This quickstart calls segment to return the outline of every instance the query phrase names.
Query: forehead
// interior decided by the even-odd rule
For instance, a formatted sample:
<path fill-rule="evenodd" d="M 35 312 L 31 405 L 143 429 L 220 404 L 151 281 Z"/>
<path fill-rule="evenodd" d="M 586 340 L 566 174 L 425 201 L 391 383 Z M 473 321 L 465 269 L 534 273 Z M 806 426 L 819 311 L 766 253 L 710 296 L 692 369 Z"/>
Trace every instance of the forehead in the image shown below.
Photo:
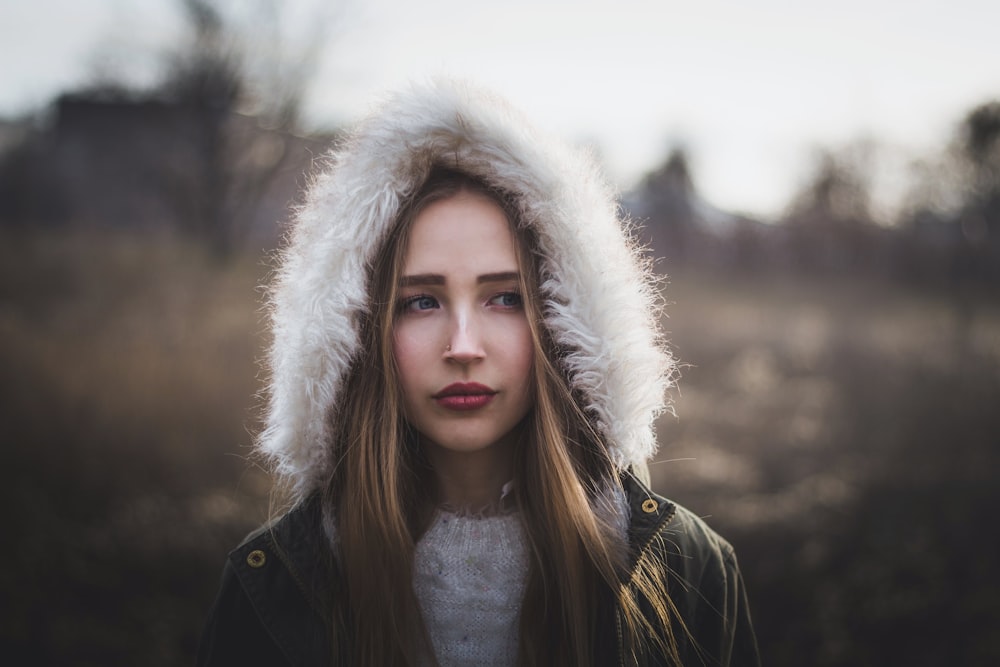
<path fill-rule="evenodd" d="M 417 215 L 411 228 L 404 258 L 404 274 L 441 273 L 446 270 L 475 272 L 479 274 L 501 271 L 514 271 L 518 268 L 515 242 L 506 214 L 496 202 L 480 193 L 461 192 L 448 198 L 433 202 Z"/>

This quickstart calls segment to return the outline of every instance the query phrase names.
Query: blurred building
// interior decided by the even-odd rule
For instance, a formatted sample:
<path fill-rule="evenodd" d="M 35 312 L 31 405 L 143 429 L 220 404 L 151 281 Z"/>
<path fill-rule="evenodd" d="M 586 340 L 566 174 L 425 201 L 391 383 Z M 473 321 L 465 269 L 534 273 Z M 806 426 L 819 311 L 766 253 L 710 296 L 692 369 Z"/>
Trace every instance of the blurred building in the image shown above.
<path fill-rule="evenodd" d="M 199 227 L 218 226 L 233 242 L 273 243 L 281 233 L 277 222 L 285 218 L 312 158 L 324 151 L 331 137 L 303 137 L 260 126 L 254 118 L 233 113 L 207 123 L 205 108 L 195 103 L 92 93 L 58 97 L 39 128 L 10 122 L 0 126 L 0 223 L 34 226 L 82 225 L 117 228 L 170 227 L 200 233 Z"/>

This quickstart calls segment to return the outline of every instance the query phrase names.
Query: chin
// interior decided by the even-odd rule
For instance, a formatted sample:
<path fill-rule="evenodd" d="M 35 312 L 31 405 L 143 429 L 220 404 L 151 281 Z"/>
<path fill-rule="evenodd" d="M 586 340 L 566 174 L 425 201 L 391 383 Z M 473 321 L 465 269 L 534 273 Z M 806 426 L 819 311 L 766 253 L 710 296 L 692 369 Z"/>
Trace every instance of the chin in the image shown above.
<path fill-rule="evenodd" d="M 426 446 L 449 452 L 471 454 L 495 450 L 498 453 L 510 450 L 517 439 L 513 429 L 501 432 L 493 429 L 486 431 L 476 432 L 472 430 L 463 432 L 453 427 L 442 430 L 438 438 L 434 432 L 424 432 L 422 439 Z"/>

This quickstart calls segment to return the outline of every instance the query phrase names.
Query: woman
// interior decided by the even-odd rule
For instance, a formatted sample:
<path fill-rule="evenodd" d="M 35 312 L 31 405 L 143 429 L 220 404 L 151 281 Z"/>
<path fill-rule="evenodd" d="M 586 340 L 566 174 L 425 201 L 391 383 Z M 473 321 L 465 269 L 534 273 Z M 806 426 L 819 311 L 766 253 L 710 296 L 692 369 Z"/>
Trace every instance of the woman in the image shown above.
<path fill-rule="evenodd" d="M 654 288 L 616 213 L 614 201 L 590 160 L 539 135 L 502 101 L 456 82 L 439 82 L 392 97 L 333 153 L 330 168 L 314 180 L 298 216 L 271 295 L 273 330 L 269 413 L 259 446 L 294 499 L 292 510 L 232 551 L 200 651 L 199 664 L 383 665 L 412 664 L 471 665 L 758 664 L 740 572 L 731 547 L 692 514 L 648 490 L 634 475 L 654 452 L 653 420 L 661 411 L 674 366 L 660 339 Z"/>

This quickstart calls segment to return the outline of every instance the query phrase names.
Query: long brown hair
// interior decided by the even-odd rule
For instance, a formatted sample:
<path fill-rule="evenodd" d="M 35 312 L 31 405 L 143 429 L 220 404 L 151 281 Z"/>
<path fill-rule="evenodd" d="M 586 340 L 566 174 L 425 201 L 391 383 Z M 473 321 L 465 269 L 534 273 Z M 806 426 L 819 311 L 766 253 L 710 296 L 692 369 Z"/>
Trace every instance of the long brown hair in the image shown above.
<path fill-rule="evenodd" d="M 369 343 L 353 361 L 333 429 L 334 472 L 324 494 L 324 511 L 337 527 L 337 557 L 343 589 L 338 601 L 339 621 L 348 630 L 337 651 L 353 664 L 378 666 L 411 664 L 420 656 L 434 656 L 412 586 L 414 548 L 433 508 L 425 482 L 430 471 L 414 433 L 406 423 L 392 350 L 395 307 L 409 231 L 416 216 L 430 204 L 467 190 L 486 195 L 503 209 L 514 235 L 524 305 L 534 344 L 535 404 L 525 418 L 514 456 L 516 499 L 529 544 L 530 564 L 520 619 L 519 665 L 596 665 L 611 657 L 595 656 L 598 635 L 622 629 L 631 647 L 654 644 L 674 656 L 669 599 L 662 576 L 643 566 L 633 578 L 656 616 L 650 624 L 624 582 L 628 547 L 620 522 L 623 509 L 607 508 L 623 492 L 607 447 L 583 409 L 558 361 L 565 353 L 553 341 L 544 324 L 539 285 L 542 279 L 533 230 L 523 222 L 517 198 L 461 172 L 436 166 L 421 188 L 405 201 L 399 218 L 369 269 L 369 308 L 360 321 L 360 339 Z"/>

